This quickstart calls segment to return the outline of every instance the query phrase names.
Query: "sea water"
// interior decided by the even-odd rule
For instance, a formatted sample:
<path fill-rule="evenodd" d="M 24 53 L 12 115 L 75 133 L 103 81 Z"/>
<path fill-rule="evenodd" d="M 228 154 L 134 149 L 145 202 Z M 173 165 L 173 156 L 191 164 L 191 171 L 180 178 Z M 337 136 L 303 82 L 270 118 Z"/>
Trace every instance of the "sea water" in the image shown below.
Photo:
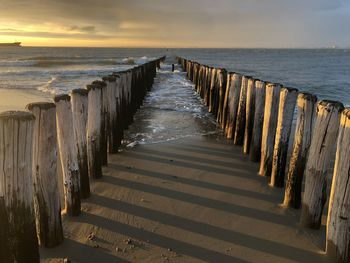
<path fill-rule="evenodd" d="M 114 71 L 126 69 L 163 55 L 168 55 L 167 59 L 158 73 L 152 90 L 145 99 L 144 104 L 135 116 L 135 122 L 126 133 L 126 142 L 151 143 L 171 140 L 196 135 L 211 134 L 219 132 L 216 127 L 215 120 L 212 115 L 208 113 L 200 98 L 194 91 L 193 85 L 186 79 L 185 74 L 178 67 L 175 72 L 171 72 L 171 64 L 175 62 L 176 54 L 211 66 L 220 67 L 267 81 L 280 83 L 286 86 L 293 87 L 316 94 L 319 99 L 339 100 L 350 107 L 350 49 L 344 49 L 129 49 L 107 48 L 50 48 L 24 47 L 22 48 L 0 48 L 0 88 L 33 90 L 53 94 L 65 93 L 74 88 L 81 88 L 95 80 Z"/>

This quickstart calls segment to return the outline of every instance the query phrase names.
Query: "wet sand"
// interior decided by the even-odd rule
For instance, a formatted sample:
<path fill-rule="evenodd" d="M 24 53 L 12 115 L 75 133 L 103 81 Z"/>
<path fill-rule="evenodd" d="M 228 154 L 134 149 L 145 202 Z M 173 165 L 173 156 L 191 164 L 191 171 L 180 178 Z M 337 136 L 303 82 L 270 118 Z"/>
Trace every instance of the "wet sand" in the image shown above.
<path fill-rule="evenodd" d="M 81 216 L 75 218 L 63 217 L 65 237 L 64 244 L 54 249 L 41 249 L 41 258 L 68 258 L 74 262 L 260 262 L 328 262 L 323 254 L 325 230 L 324 223 L 321 230 L 317 231 L 305 229 L 298 225 L 300 211 L 285 209 L 279 206 L 282 201 L 284 189 L 275 189 L 268 186 L 268 179 L 257 176 L 258 166 L 242 155 L 240 147 L 236 147 L 226 140 L 215 137 L 203 136 L 156 144 L 140 145 L 109 157 L 110 164 L 103 169 L 104 178 L 92 182 L 92 196 L 83 202 L 83 211 Z"/>

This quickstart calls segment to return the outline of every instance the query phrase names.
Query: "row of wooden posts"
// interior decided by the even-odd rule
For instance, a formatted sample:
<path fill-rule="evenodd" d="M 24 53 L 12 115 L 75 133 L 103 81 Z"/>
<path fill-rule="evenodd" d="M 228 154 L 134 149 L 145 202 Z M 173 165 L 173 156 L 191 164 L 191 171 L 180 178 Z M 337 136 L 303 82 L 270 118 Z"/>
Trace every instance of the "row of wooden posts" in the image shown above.
<path fill-rule="evenodd" d="M 13 111 L 0 113 L 0 248 L 1 262 L 40 262 L 38 245 L 45 247 L 54 247 L 63 242 L 63 232 L 61 220 L 61 207 L 58 183 L 57 161 L 59 158 L 62 172 L 64 193 L 64 209 L 66 214 L 70 216 L 78 216 L 81 211 L 81 198 L 88 198 L 90 194 L 90 179 L 97 179 L 102 177 L 102 166 L 108 163 L 107 153 L 117 153 L 123 138 L 123 132 L 133 120 L 133 115 L 142 103 L 143 99 L 152 86 L 156 71 L 164 57 L 121 72 L 116 72 L 88 85 L 86 89 L 73 89 L 70 94 L 59 95 L 54 97 L 54 103 L 48 102 L 32 103 L 27 106 L 27 111 Z"/>
<path fill-rule="evenodd" d="M 275 83 L 271 83 L 233 72 L 228 72 L 224 69 L 207 66 L 193 61 L 178 57 L 178 62 L 187 73 L 187 77 L 195 84 L 195 88 L 202 98 L 205 104 L 217 119 L 218 124 L 224 132 L 228 139 L 232 139 L 234 144 L 243 146 L 243 153 L 249 156 L 251 161 L 260 163 L 259 176 L 271 176 L 270 185 L 274 187 L 281 187 L 285 185 L 284 206 L 298 208 L 302 207 L 301 220 L 301 225 L 312 228 L 320 228 L 323 209 L 327 198 L 327 170 L 330 165 L 332 154 L 336 144 L 336 157 L 329 201 L 327 224 L 327 237 L 326 252 L 338 262 L 350 262 L 350 108 L 344 108 L 343 104 L 336 101 L 324 100 L 318 101 L 315 95 L 304 92 Z M 297 107 L 296 125 L 294 135 L 294 143 L 290 145 L 291 149 L 291 157 L 287 168 L 287 156 L 294 114 Z M 305 188 L 302 199 L 302 185 L 305 176 Z"/>

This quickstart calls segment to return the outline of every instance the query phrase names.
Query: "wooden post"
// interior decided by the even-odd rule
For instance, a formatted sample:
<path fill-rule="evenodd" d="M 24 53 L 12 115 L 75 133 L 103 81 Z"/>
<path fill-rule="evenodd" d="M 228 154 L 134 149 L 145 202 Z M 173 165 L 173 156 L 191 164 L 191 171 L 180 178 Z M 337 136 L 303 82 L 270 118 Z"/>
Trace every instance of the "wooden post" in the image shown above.
<path fill-rule="evenodd" d="M 315 127 L 313 131 L 308 160 L 306 165 L 305 176 L 305 186 L 302 204 L 301 224 L 304 226 L 317 229 L 320 227 L 323 208 L 327 198 L 326 194 L 327 174 L 327 169 L 330 163 L 331 153 L 336 141 L 340 117 L 343 106 L 340 102 L 323 100 L 317 103 Z"/>
<path fill-rule="evenodd" d="M 349 192 L 350 184 L 350 151 L 349 153 L 350 145 L 350 108 L 346 108 L 343 112 L 341 116 L 339 132 L 337 146 L 337 150 L 332 184 L 327 222 L 327 239 L 326 252 L 335 262 L 344 263 L 350 262 L 350 214 L 350 196 Z"/>
<path fill-rule="evenodd" d="M 269 176 L 271 175 L 273 155 L 274 146 L 276 130 L 278 114 L 280 91 L 281 88 L 279 84 L 273 84 L 271 83 L 266 86 L 266 94 L 264 114 L 263 130 L 262 134 L 261 149 L 261 160 L 260 164 L 259 175 L 264 176 Z"/>
<path fill-rule="evenodd" d="M 108 116 L 109 124 L 108 123 L 109 128 L 108 138 L 109 144 L 109 153 L 113 154 L 118 152 L 118 141 L 117 120 L 117 94 L 116 77 L 114 76 L 107 76 L 102 79 L 106 82 L 107 86 L 107 87 L 108 107 L 109 111 L 108 109 L 109 118 Z"/>
<path fill-rule="evenodd" d="M 34 214 L 33 203 L 32 158 L 32 147 L 34 116 L 30 112 L 6 112 L 0 113 L 0 129 L 1 133 L 0 140 L 0 235 L 0 253 L 2 262 L 20 262 L 18 263 L 30 262 L 39 263 L 40 261 Z"/>
<path fill-rule="evenodd" d="M 223 128 L 222 124 L 224 120 L 223 113 L 224 104 L 226 89 L 227 76 L 227 72 L 225 69 L 221 69 L 219 72 L 218 79 L 218 96 L 216 100 L 217 102 L 217 121 L 220 127 Z"/>
<path fill-rule="evenodd" d="M 258 80 L 256 80 L 255 85 L 255 109 L 253 125 L 253 129 L 250 150 L 250 160 L 254 162 L 258 162 L 260 161 L 261 153 L 261 146 L 262 134 L 264 115 L 265 102 L 266 88 L 265 82 Z"/>
<path fill-rule="evenodd" d="M 238 108 L 236 123 L 234 139 L 234 144 L 237 145 L 243 145 L 244 140 L 244 136 L 246 119 L 246 104 L 247 96 L 248 82 L 249 76 L 242 76 L 242 81 L 240 95 L 239 101 Z"/>
<path fill-rule="evenodd" d="M 58 245 L 63 242 L 63 232 L 61 220 L 61 206 L 57 176 L 57 138 L 56 115 L 55 103 L 44 102 L 42 103 L 32 103 L 27 105 L 27 109 L 32 112 L 35 118 L 33 137 L 33 163 L 32 167 L 33 177 L 34 191 L 33 195 L 34 199 L 34 209 L 36 217 L 37 235 L 41 246 L 50 248 Z"/>
<path fill-rule="evenodd" d="M 88 92 L 88 110 L 87 133 L 87 153 L 88 167 L 88 171 L 90 178 L 98 179 L 102 177 L 102 169 L 101 146 L 101 126 L 102 90 L 101 92 L 102 87 L 99 85 L 90 84 L 92 85 L 87 85 Z"/>
<path fill-rule="evenodd" d="M 92 85 L 95 85 L 100 86 L 101 90 L 101 119 L 100 126 L 101 124 L 100 137 L 100 141 L 101 139 L 100 146 L 101 162 L 104 167 L 108 164 L 108 153 L 107 149 L 108 149 L 107 145 L 108 143 L 107 138 L 108 130 L 107 132 L 108 114 L 108 100 L 106 88 L 106 83 L 102 81 L 97 80 L 92 82 Z"/>
<path fill-rule="evenodd" d="M 69 216 L 78 216 L 81 210 L 80 187 L 80 175 L 77 155 L 77 149 L 74 140 L 73 116 L 71 108 L 70 96 L 66 94 L 54 96 L 54 100 L 56 104 L 56 112 L 57 130 L 59 150 L 64 183 L 65 211 Z"/>
<path fill-rule="evenodd" d="M 88 91 L 85 89 L 74 89 L 71 93 L 71 101 L 73 117 L 73 123 L 75 143 L 76 143 L 78 154 L 78 162 L 80 174 L 80 180 L 81 198 L 88 198 L 90 195 L 90 186 L 88 170 L 87 155 L 87 144 L 86 133 L 88 109 Z"/>
<path fill-rule="evenodd" d="M 254 121 L 255 103 L 255 79 L 251 78 L 249 79 L 248 80 L 247 92 L 246 107 L 246 120 L 244 138 L 243 153 L 245 154 L 249 154 L 250 147 L 252 135 L 253 125 Z"/>
<path fill-rule="evenodd" d="M 277 125 L 275 139 L 273 157 L 271 178 L 270 185 L 276 187 L 283 187 L 284 185 L 285 173 L 287 160 L 287 156 L 290 136 L 293 118 L 295 109 L 295 105 L 298 91 L 297 89 L 282 87 L 280 94 L 280 99 L 279 104 Z"/>
<path fill-rule="evenodd" d="M 242 77 L 242 75 L 235 73 L 231 72 L 233 73 L 229 73 L 230 81 L 229 80 L 230 85 L 227 89 L 226 93 L 227 107 L 228 107 L 227 111 L 226 124 L 225 131 L 226 137 L 231 140 L 234 136 L 235 129 L 238 109 L 238 105 L 240 96 Z"/>
<path fill-rule="evenodd" d="M 297 101 L 297 106 L 298 110 L 297 121 L 294 138 L 294 143 L 292 153 L 290 160 L 289 168 L 286 185 L 285 191 L 284 202 L 283 201 L 284 206 L 295 208 L 297 209 L 300 208 L 301 202 L 301 195 L 304 172 L 311 140 L 311 136 L 313 125 L 313 120 L 315 105 L 317 97 L 311 94 L 307 93 L 299 93 Z"/>

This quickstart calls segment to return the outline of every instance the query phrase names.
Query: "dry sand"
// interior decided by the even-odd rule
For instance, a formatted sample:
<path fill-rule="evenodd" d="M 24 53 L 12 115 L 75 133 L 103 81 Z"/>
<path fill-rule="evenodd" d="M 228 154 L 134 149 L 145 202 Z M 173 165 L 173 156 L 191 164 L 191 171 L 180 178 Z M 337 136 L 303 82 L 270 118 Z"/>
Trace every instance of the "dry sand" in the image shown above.
<path fill-rule="evenodd" d="M 51 95 L 49 94 L 38 91 L 32 90 L 28 91 L 24 89 L 20 90 L 21 89 L 0 89 L 0 112 L 11 110 L 25 110 L 25 107 L 28 103 L 46 101 L 50 101 L 51 99 Z"/>
<path fill-rule="evenodd" d="M 268 186 L 268 179 L 257 175 L 258 165 L 250 162 L 242 154 L 241 147 L 236 147 L 224 140 L 211 137 L 196 137 L 166 143 L 143 145 L 109 156 L 109 166 L 103 169 L 104 177 L 100 180 L 92 182 L 92 196 L 83 202 L 81 216 L 75 218 L 63 217 L 65 237 L 64 244 L 54 249 L 41 249 L 41 255 L 45 262 L 50 258 L 68 258 L 73 262 L 220 262 L 329 262 L 323 253 L 325 232 L 324 223 L 321 230 L 315 231 L 302 228 L 298 224 L 300 211 L 285 209 L 279 206 L 283 197 L 283 189 L 275 189 Z"/>

